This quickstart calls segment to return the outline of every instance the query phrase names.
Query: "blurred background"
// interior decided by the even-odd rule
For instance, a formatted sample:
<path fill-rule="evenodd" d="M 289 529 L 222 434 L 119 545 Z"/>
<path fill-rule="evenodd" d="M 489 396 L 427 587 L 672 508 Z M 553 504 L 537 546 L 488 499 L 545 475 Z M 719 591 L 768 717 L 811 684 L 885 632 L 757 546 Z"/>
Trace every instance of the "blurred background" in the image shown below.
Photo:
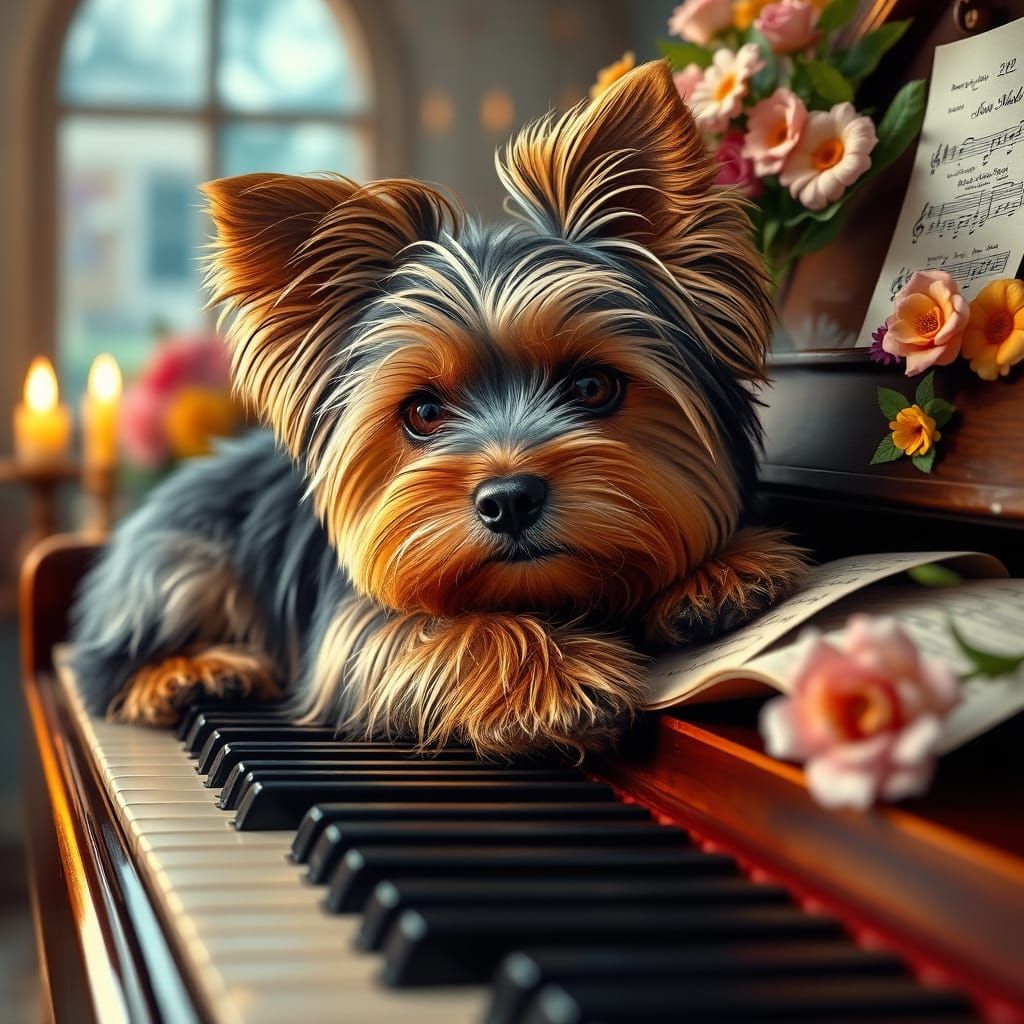
<path fill-rule="evenodd" d="M 226 397 L 223 362 L 203 298 L 198 257 L 209 230 L 195 186 L 206 179 L 255 171 L 338 171 L 357 179 L 408 175 L 448 185 L 486 219 L 501 214 L 501 195 L 493 171 L 493 150 L 517 127 L 552 108 L 564 109 L 585 96 L 598 70 L 632 49 L 640 60 L 652 58 L 673 4 L 661 0 L 15 0 L 0 2 L 0 204 L 0 653 L 0 1003 L 6 1020 L 37 1020 L 35 957 L 19 842 L 20 703 L 17 654 L 16 575 L 29 533 L 105 524 L 179 459 L 202 450 L 210 433 L 234 430 L 239 416 Z M 91 496 L 83 493 L 80 467 L 96 462 Z M 89 376 L 97 355 L 113 355 L 124 381 L 105 361 Z"/>

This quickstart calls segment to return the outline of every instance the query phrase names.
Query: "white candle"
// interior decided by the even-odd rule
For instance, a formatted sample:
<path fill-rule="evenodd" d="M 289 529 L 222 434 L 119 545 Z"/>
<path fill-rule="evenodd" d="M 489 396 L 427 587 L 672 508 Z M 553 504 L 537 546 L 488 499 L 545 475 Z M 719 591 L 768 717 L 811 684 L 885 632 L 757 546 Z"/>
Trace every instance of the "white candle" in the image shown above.
<path fill-rule="evenodd" d="M 87 467 L 111 467 L 117 464 L 118 439 L 117 431 L 122 379 L 119 367 L 115 359 L 107 354 L 101 354 L 94 359 L 89 372 L 87 390 L 83 400 L 83 444 L 84 462 Z"/>
<path fill-rule="evenodd" d="M 60 404 L 57 378 L 52 365 L 46 357 L 35 357 L 30 365 L 24 385 L 24 401 L 16 407 L 14 419 L 16 457 L 23 464 L 36 467 L 64 462 L 67 458 L 71 435 L 71 416 L 68 407 Z"/>

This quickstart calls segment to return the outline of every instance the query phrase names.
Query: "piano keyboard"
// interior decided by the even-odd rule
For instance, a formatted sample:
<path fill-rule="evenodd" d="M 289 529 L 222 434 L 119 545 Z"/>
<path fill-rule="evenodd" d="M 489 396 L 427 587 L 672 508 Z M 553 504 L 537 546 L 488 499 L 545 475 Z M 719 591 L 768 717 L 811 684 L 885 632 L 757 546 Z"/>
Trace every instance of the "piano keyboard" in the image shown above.
<path fill-rule="evenodd" d="M 975 1019 L 962 997 L 915 982 L 894 956 L 858 948 L 834 919 L 801 911 L 781 888 L 748 880 L 728 856 L 697 850 L 682 831 L 655 822 L 644 808 L 618 802 L 609 788 L 570 768 L 537 763 L 479 764 L 466 749 L 449 749 L 426 759 L 400 744 L 334 742 L 329 729 L 291 724 L 280 710 L 194 708 L 174 733 L 112 724 L 87 714 L 70 677 L 64 677 L 72 708 L 184 968 L 209 1017 L 225 1024 L 294 1021 L 525 1024 L 632 1024 L 644 1021 L 916 1021 L 937 1024 Z"/>

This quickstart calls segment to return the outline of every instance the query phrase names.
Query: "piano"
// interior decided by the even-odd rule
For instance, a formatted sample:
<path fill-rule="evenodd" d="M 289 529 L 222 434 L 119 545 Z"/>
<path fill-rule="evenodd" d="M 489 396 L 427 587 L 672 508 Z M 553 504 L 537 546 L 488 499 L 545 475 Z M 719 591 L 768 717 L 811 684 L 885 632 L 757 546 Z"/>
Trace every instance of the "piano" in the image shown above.
<path fill-rule="evenodd" d="M 575 767 L 539 760 L 495 768 L 454 747 L 424 759 L 402 745 L 333 742 L 329 728 L 293 725 L 286 707 L 204 706 L 189 711 L 177 733 L 114 725 L 89 716 L 53 653 L 66 638 L 70 595 L 98 551 L 95 540 L 58 536 L 37 548 L 24 567 L 21 595 L 29 865 L 48 1008 L 57 1022 L 189 1022 L 272 1024 L 280 1022 L 567 1024 L 703 1021 L 1024 1022 L 1024 715 L 944 757 L 928 796 L 864 813 L 827 811 L 810 800 L 800 769 L 765 756 L 756 727 L 758 702 L 650 715 L 616 754 Z M 780 353 L 773 359 L 760 490 L 765 520 L 789 527 L 821 560 L 868 550 L 981 549 L 1000 556 L 1014 575 L 1024 575 L 1024 373 L 990 385 L 957 366 L 943 372 L 940 388 L 959 410 L 934 473 L 926 477 L 905 463 L 867 466 L 884 425 L 874 409 L 875 386 L 906 387 L 898 369 L 873 366 L 863 350 Z M 802 315 L 825 294 L 849 294 L 859 310 L 880 264 L 895 210 L 851 218 L 850 240 L 801 263 L 781 305 Z M 956 37 L 977 5 L 879 0 L 869 17 L 918 15 L 893 64 L 912 76 L 927 73 L 930 47 Z M 898 207 L 910 166 L 893 166 L 866 202 Z M 846 280 L 853 269 L 865 279 L 859 289 L 822 287 L 832 273 Z"/>

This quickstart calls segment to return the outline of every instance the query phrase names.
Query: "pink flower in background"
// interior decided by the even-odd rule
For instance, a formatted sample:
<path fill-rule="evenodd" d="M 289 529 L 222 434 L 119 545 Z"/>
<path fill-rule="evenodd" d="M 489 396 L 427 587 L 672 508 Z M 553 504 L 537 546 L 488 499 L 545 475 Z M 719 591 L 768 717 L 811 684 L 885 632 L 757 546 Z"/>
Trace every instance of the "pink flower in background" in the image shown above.
<path fill-rule="evenodd" d="M 960 700 L 958 679 L 944 663 L 923 657 L 895 620 L 856 615 L 849 618 L 839 648 L 813 630 L 807 630 L 797 647 L 788 695 L 773 699 L 762 709 L 761 730 L 768 752 L 773 756 L 805 763 L 806 780 L 813 797 L 825 806 L 866 808 L 879 798 L 892 801 L 923 793 L 929 784 L 945 719 Z"/>
<path fill-rule="evenodd" d="M 893 312 L 886 320 L 886 334 L 882 342 L 884 351 L 906 359 L 906 376 L 914 376 L 936 365 L 941 366 L 951 364 L 959 354 L 970 314 L 969 307 L 954 279 L 944 271 L 916 271 L 896 295 Z"/>
<path fill-rule="evenodd" d="M 668 22 L 668 29 L 671 34 L 691 42 L 704 46 L 708 45 L 719 32 L 732 25 L 733 15 L 732 0 L 687 0 L 675 8 Z"/>
<path fill-rule="evenodd" d="M 701 80 L 695 87 L 691 95 L 690 103 L 698 125 L 703 131 L 715 133 L 724 130 L 730 120 L 741 113 L 743 100 L 747 94 L 749 80 L 764 66 L 758 48 L 755 44 L 749 43 L 744 45 L 736 52 L 723 48 L 716 51 L 711 64 L 705 71 Z"/>
<path fill-rule="evenodd" d="M 785 54 L 804 49 L 814 41 L 817 34 L 815 29 L 818 13 L 814 5 L 806 0 L 779 0 L 764 7 L 755 21 L 754 26 L 769 44 L 775 53 Z"/>
<path fill-rule="evenodd" d="M 815 111 L 809 114 L 799 140 L 786 159 L 780 175 L 780 183 L 789 189 L 792 196 L 809 209 L 820 210 L 839 199 L 871 166 L 870 154 L 878 141 L 873 121 L 867 116 L 859 116 L 851 103 L 845 102 L 834 106 L 828 111 Z"/>
<path fill-rule="evenodd" d="M 148 365 L 123 395 L 119 421 L 120 440 L 131 461 L 147 469 L 157 468 L 175 454 L 167 429 L 168 412 L 184 390 L 200 388 L 227 397 L 230 393 L 230 356 L 222 339 L 216 334 L 205 335 L 168 337 L 158 344 Z"/>
<path fill-rule="evenodd" d="M 703 69 L 695 63 L 691 63 L 673 75 L 673 79 L 680 96 L 685 102 L 689 103 L 694 90 L 703 78 Z"/>
<path fill-rule="evenodd" d="M 763 176 L 779 174 L 786 158 L 798 142 L 807 120 L 807 109 L 800 97 L 787 88 L 778 88 L 772 95 L 753 106 L 748 114 L 747 131 L 744 142 L 744 155 L 752 160 L 757 174 Z"/>
<path fill-rule="evenodd" d="M 753 163 L 743 155 L 743 136 L 737 133 L 728 136 L 720 142 L 713 155 L 720 166 L 715 179 L 716 184 L 733 186 L 749 197 L 755 198 L 763 193 L 763 186 L 755 171 Z"/>

